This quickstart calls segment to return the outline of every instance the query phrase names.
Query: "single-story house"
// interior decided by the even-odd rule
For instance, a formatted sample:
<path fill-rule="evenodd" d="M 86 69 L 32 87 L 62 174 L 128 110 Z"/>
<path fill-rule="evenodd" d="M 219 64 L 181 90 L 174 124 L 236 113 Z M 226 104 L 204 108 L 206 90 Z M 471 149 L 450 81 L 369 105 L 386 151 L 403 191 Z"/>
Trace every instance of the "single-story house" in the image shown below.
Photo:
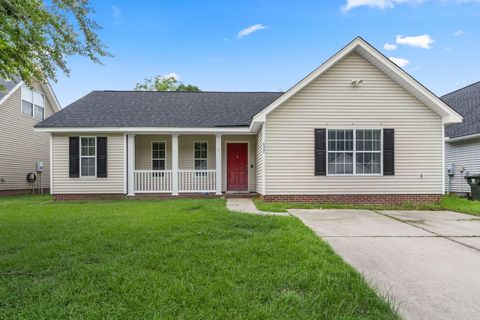
<path fill-rule="evenodd" d="M 257 193 L 267 200 L 366 203 L 395 203 L 407 201 L 436 201 L 444 192 L 444 124 L 461 122 L 462 117 L 436 96 L 361 38 L 356 38 L 324 63 L 286 92 L 152 92 L 130 91 L 94 91 L 37 125 L 35 130 L 51 133 L 52 192 L 57 199 L 82 199 L 162 194 L 169 196 L 244 192 Z"/>
<path fill-rule="evenodd" d="M 467 174 L 480 174 L 480 81 L 443 96 L 440 98 L 462 115 L 464 119 L 462 123 L 454 124 L 446 126 L 445 130 L 446 142 L 445 140 L 446 166 L 453 165 L 454 174 L 449 183 L 448 169 L 446 171 L 446 187 L 450 192 L 464 194 L 470 192 L 470 187 L 467 183 L 464 177 Z"/>
<path fill-rule="evenodd" d="M 33 126 L 61 109 L 51 86 L 47 83 L 34 82 L 30 88 L 20 78 L 9 80 L 0 79 L 0 195 L 21 194 L 35 192 L 48 192 L 50 180 L 50 134 L 43 132 L 35 132 Z M 29 174 L 29 180 L 26 179 Z"/>

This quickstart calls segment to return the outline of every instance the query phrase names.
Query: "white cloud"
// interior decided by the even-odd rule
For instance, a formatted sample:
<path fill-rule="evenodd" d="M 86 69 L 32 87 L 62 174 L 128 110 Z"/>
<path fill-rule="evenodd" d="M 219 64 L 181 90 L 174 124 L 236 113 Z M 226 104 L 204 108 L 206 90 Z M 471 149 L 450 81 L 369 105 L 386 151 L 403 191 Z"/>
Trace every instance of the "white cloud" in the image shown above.
<path fill-rule="evenodd" d="M 389 57 L 389 59 L 400 67 L 402 68 L 408 64 L 410 63 L 410 61 L 404 58 L 401 58 Z"/>
<path fill-rule="evenodd" d="M 255 24 L 240 31 L 237 36 L 238 39 L 242 39 L 244 37 L 249 35 L 254 32 L 264 29 L 268 28 L 268 27 L 261 24 Z"/>
<path fill-rule="evenodd" d="M 423 2 L 426 0 L 347 0 L 345 5 L 342 8 L 343 11 L 348 11 L 355 8 L 364 6 L 381 9 L 394 8 L 398 4 L 407 3 L 414 4 L 418 4 Z"/>
<path fill-rule="evenodd" d="M 387 50 L 396 50 L 398 46 L 399 45 L 394 44 L 386 43 L 384 45 L 384 49 Z"/>
<path fill-rule="evenodd" d="M 177 74 L 173 72 L 169 73 L 161 76 L 165 79 L 173 77 L 174 78 L 178 81 L 179 79 L 180 81 L 180 76 Z"/>
<path fill-rule="evenodd" d="M 122 9 L 120 7 L 113 5 L 115 6 L 111 6 L 111 16 L 114 18 L 118 18 L 120 17 L 122 13 Z"/>
<path fill-rule="evenodd" d="M 422 35 L 416 36 L 407 36 L 405 37 L 401 35 L 397 35 L 396 38 L 396 43 L 398 44 L 405 45 L 422 48 L 426 49 L 430 49 L 431 48 L 431 44 L 435 42 L 431 37 L 430 35 L 426 34 Z"/>
<path fill-rule="evenodd" d="M 457 30 L 454 34 L 454 36 L 461 36 L 465 34 L 465 32 L 461 30 Z"/>

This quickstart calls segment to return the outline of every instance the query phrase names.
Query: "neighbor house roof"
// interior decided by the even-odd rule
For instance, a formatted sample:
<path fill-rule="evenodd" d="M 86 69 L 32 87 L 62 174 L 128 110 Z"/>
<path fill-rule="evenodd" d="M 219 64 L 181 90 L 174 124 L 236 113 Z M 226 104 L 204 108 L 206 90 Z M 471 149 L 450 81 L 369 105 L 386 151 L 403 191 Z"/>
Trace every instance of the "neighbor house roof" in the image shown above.
<path fill-rule="evenodd" d="M 8 80 L 0 79 L 0 84 L 4 86 L 6 90 L 0 90 L 0 104 L 7 100 L 11 94 L 21 87 L 25 83 L 18 77 L 12 80 Z M 48 81 L 43 83 L 39 83 L 51 104 L 55 112 L 59 111 L 61 108 L 57 98 L 53 90 Z"/>
<path fill-rule="evenodd" d="M 1 100 L 6 96 L 7 96 L 10 91 L 19 83 L 19 80 L 8 80 L 0 79 L 0 87 L 4 86 L 3 87 L 5 88 L 0 89 L 0 100 Z"/>
<path fill-rule="evenodd" d="M 463 116 L 463 122 L 447 126 L 445 130 L 445 136 L 451 139 L 480 133 L 480 81 L 445 95 L 440 98 Z"/>
<path fill-rule="evenodd" d="M 249 126 L 253 116 L 283 94 L 282 92 L 187 92 L 143 91 L 93 91 L 35 126 L 39 128 L 98 127 L 155 127 L 188 128 L 237 127 Z"/>

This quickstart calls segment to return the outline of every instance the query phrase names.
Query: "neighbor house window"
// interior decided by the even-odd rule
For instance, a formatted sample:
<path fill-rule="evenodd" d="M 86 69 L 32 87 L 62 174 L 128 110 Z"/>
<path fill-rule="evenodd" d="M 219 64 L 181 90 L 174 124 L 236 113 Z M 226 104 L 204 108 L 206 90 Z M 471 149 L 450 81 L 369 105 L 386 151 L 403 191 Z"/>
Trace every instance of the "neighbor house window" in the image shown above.
<path fill-rule="evenodd" d="M 165 170 L 166 154 L 166 143 L 164 142 L 152 142 L 152 169 L 155 170 Z"/>
<path fill-rule="evenodd" d="M 208 148 L 208 143 L 206 142 L 194 142 L 194 166 L 195 170 L 206 170 L 207 168 Z"/>
<path fill-rule="evenodd" d="M 44 95 L 34 90 L 32 90 L 28 87 L 24 85 L 21 89 L 21 101 L 22 99 L 21 106 L 22 114 L 32 117 L 38 120 L 44 120 L 45 107 L 44 104 Z"/>
<path fill-rule="evenodd" d="M 81 137 L 80 152 L 80 175 L 86 177 L 96 177 L 96 137 Z"/>
<path fill-rule="evenodd" d="M 358 175 L 381 174 L 381 161 L 382 155 L 381 146 L 382 138 L 380 129 L 328 129 L 328 163 L 327 167 L 329 175 Z"/>

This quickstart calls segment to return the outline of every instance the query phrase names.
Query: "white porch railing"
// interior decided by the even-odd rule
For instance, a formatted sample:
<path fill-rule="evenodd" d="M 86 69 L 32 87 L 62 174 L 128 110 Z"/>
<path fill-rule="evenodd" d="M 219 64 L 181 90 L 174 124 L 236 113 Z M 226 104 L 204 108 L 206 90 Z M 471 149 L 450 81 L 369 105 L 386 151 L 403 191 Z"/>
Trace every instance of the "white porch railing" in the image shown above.
<path fill-rule="evenodd" d="M 169 193 L 173 192 L 173 172 L 170 170 L 134 170 L 135 193 Z M 199 193 L 203 192 L 216 192 L 216 170 L 178 170 L 178 192 L 185 192 Z"/>
<path fill-rule="evenodd" d="M 216 170 L 178 170 L 179 177 L 178 182 L 178 188 L 179 192 L 216 192 Z"/>
<path fill-rule="evenodd" d="M 134 170 L 135 192 L 138 193 L 168 193 L 172 192 L 172 170 Z"/>

